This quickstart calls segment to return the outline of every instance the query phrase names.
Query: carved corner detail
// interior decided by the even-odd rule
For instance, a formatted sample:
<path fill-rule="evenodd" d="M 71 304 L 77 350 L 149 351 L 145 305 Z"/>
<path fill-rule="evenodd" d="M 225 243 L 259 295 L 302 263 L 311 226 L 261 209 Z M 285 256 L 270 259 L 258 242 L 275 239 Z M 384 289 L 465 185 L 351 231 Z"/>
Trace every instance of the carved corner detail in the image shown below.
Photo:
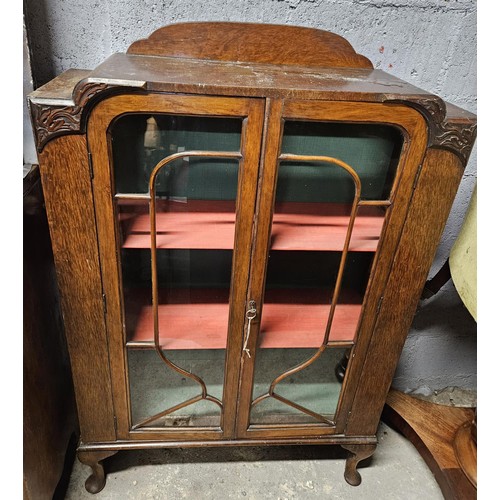
<path fill-rule="evenodd" d="M 56 136 L 80 131 L 80 127 L 82 108 L 72 106 L 60 107 L 44 106 L 31 103 L 33 117 L 35 140 L 38 152 L 41 152 L 46 143 L 51 139 Z"/>
<path fill-rule="evenodd" d="M 405 96 L 403 99 L 399 96 L 390 94 L 384 96 L 384 102 L 401 103 L 408 105 L 416 109 L 423 114 L 427 121 L 429 126 L 429 139 L 428 146 L 450 150 L 459 157 L 464 167 L 465 167 L 475 142 L 477 125 L 475 119 L 454 117 L 450 118 L 447 117 L 447 108 L 446 104 L 442 99 L 435 95 L 423 96 L 418 94 Z"/>
<path fill-rule="evenodd" d="M 73 105 L 63 106 L 57 106 L 30 102 L 35 140 L 38 152 L 40 152 L 48 141 L 56 136 L 72 133 L 76 133 L 83 132 L 82 116 L 85 106 L 95 97 L 104 91 L 114 87 L 106 83 L 83 80 L 75 86 L 73 93 Z"/>
<path fill-rule="evenodd" d="M 461 160 L 465 167 L 473 147 L 476 136 L 477 124 L 473 122 L 444 121 L 443 123 L 436 125 L 432 140 L 432 145 L 438 147 L 449 150 L 456 154 Z"/>
<path fill-rule="evenodd" d="M 397 104 L 404 104 L 413 107 L 422 113 L 430 123 L 440 123 L 444 121 L 446 116 L 446 104 L 440 97 L 433 95 L 427 95 L 411 94 L 403 96 L 399 94 L 384 94 L 382 101 Z"/>

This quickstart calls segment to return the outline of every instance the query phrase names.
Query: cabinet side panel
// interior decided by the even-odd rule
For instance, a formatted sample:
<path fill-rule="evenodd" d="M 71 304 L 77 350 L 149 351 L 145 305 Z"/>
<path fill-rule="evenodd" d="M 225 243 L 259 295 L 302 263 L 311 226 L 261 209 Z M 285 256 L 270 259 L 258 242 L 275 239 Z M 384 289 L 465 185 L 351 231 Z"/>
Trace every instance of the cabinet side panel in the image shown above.
<path fill-rule="evenodd" d="M 347 425 L 346 435 L 375 435 L 380 415 L 409 329 L 426 279 L 463 172 L 459 158 L 450 152 L 444 150 L 430 149 L 425 157 L 421 173 L 416 186 L 387 284 L 377 322 L 372 337 Z"/>
<path fill-rule="evenodd" d="M 72 135 L 58 138 L 48 143 L 39 157 L 41 175 L 59 288 L 61 297 L 61 306 L 71 363 L 80 424 L 81 438 L 84 442 L 115 439 L 113 410 L 101 283 L 96 231 L 85 136 Z"/>

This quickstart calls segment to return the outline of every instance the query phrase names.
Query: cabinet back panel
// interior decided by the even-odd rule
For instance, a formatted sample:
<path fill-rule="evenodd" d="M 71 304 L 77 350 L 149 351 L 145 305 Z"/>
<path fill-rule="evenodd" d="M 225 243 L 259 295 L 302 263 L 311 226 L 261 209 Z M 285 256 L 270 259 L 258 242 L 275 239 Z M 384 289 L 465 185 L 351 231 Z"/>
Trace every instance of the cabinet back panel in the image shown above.
<path fill-rule="evenodd" d="M 157 163 L 169 155 L 184 151 L 238 151 L 240 147 L 242 122 L 238 119 L 179 116 L 156 114 L 130 114 L 120 118 L 113 124 L 111 131 L 115 184 L 115 192 L 120 193 L 147 193 L 150 174 Z M 159 173 L 156 188 L 159 197 L 216 200 L 235 200 L 238 179 L 238 165 L 236 161 L 217 158 L 190 158 L 186 160 L 178 160 Z"/>
<path fill-rule="evenodd" d="M 361 195 L 362 199 L 386 199 L 389 195 L 402 145 L 402 137 L 399 131 L 393 127 L 376 125 L 301 121 L 287 121 L 284 126 L 281 153 L 304 155 L 326 156 L 342 160 L 353 168 L 361 179 L 362 188 Z M 346 172 L 334 165 L 327 165 L 317 162 L 299 163 L 280 162 L 279 178 L 275 201 L 328 202 L 344 203 L 352 201 L 354 193 L 354 187 L 350 177 Z"/>

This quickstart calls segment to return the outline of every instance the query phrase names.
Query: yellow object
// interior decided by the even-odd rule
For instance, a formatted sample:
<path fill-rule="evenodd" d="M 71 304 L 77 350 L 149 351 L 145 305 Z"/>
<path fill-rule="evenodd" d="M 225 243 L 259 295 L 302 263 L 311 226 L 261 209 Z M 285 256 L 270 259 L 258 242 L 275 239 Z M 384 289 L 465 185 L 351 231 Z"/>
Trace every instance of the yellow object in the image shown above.
<path fill-rule="evenodd" d="M 449 260 L 451 275 L 457 291 L 465 305 L 475 320 L 477 321 L 477 200 L 477 185 L 473 193 L 471 200 L 463 225 L 451 251 Z"/>

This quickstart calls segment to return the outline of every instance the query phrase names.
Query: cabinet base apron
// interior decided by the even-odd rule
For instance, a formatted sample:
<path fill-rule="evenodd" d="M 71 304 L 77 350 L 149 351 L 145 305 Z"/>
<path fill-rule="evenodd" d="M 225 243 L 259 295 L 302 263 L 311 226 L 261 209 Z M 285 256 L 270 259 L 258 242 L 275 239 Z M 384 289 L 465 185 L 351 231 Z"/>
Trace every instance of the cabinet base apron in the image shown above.
<path fill-rule="evenodd" d="M 361 436 L 345 436 L 340 435 L 332 437 L 309 438 L 299 439 L 253 439 L 205 441 L 122 441 L 99 443 L 80 443 L 77 450 L 77 455 L 80 462 L 91 467 L 92 473 L 86 481 L 85 486 L 88 493 L 98 493 L 105 487 L 106 477 L 102 461 L 122 450 L 139 450 L 176 448 L 180 447 L 184 448 L 228 446 L 264 446 L 329 444 L 334 445 L 339 445 L 350 453 L 346 461 L 344 478 L 352 487 L 361 484 L 361 477 L 357 469 L 359 462 L 370 457 L 375 451 L 377 444 L 376 436 L 365 437 Z"/>

